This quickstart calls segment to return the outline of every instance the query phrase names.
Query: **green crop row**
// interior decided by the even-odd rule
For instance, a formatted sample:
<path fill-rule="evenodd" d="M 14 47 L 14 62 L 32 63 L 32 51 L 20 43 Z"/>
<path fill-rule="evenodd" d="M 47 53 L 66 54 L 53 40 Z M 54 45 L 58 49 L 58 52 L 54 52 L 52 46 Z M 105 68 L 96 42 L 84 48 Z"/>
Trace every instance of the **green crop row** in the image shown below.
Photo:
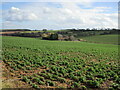
<path fill-rule="evenodd" d="M 3 37 L 2 50 L 3 50 L 2 54 L 4 63 L 10 68 L 11 72 L 17 71 L 27 73 L 25 74 L 19 74 L 17 75 L 23 79 L 21 80 L 31 85 L 31 87 L 35 88 L 46 87 L 50 86 L 53 87 L 61 87 L 60 85 L 64 85 L 62 87 L 65 88 L 83 88 L 81 89 L 90 88 L 109 88 L 120 89 L 120 74 L 119 65 L 118 60 L 119 62 L 118 50 L 118 46 L 120 45 L 100 44 L 96 44 L 84 42 L 66 41 L 47 41 L 36 39 L 31 38 L 11 37 Z M 106 87 L 104 86 L 106 82 L 112 82 Z"/>

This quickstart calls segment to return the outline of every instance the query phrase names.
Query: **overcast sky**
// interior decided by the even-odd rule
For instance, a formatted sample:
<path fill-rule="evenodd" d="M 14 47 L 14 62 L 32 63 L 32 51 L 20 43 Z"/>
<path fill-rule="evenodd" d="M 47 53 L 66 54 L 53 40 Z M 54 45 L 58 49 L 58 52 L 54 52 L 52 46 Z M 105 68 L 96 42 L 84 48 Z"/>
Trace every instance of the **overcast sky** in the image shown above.
<path fill-rule="evenodd" d="M 0 27 L 4 29 L 8 28 L 10 29 L 14 28 L 18 28 L 23 29 L 21 28 L 32 29 L 41 29 L 45 28 L 48 29 L 52 29 L 56 30 L 57 29 L 76 28 L 118 28 L 118 2 L 88 2 L 84 3 L 80 2 L 6 2 L 2 3 L 2 19 L 0 19 L 0 22 L 2 22 L 2 27 Z"/>

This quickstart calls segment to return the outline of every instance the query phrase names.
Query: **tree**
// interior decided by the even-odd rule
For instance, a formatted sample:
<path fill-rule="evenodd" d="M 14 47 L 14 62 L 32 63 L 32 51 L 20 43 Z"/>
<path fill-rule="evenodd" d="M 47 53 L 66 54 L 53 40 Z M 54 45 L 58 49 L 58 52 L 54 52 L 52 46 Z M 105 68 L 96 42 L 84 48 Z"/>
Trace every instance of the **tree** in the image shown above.
<path fill-rule="evenodd" d="M 47 29 L 44 29 L 41 31 L 46 32 L 47 32 Z"/>
<path fill-rule="evenodd" d="M 54 40 L 58 40 L 58 34 L 51 34 L 49 39 Z"/>

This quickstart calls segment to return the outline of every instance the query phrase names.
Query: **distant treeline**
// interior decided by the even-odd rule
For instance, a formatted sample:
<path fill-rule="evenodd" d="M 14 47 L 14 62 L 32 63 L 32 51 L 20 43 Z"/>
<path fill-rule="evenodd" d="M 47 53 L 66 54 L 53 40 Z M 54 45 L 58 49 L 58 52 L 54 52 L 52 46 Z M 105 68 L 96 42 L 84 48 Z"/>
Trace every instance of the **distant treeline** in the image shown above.
<path fill-rule="evenodd" d="M 90 36 L 100 35 L 115 34 L 120 34 L 120 30 L 116 29 L 99 29 L 101 30 L 91 29 L 92 30 L 88 29 L 72 29 L 60 30 L 54 31 L 56 30 L 50 31 L 46 29 L 44 29 L 40 31 L 36 31 L 34 32 L 33 30 L 25 29 L 21 30 L 17 29 L 13 31 L 19 31 L 17 30 L 22 31 L 30 31 L 28 32 L 21 32 L 23 33 L 19 32 L 10 34 L 9 35 L 13 36 L 28 37 L 39 38 L 49 40 L 60 40 L 58 39 L 65 40 L 71 40 L 71 38 L 73 39 L 74 37 L 74 40 L 77 40 L 77 38 L 85 37 Z"/>
<path fill-rule="evenodd" d="M 114 34 L 120 34 L 120 30 L 116 29 L 104 30 L 90 30 L 80 29 L 78 30 L 74 29 L 70 29 L 65 31 L 62 31 L 58 32 L 60 31 L 57 32 L 58 34 L 71 35 L 71 34 L 75 36 L 76 37 L 83 37 L 86 36 L 84 37 L 89 36 L 101 35 Z"/>
<path fill-rule="evenodd" d="M 2 29 L 1 32 L 5 32 L 18 31 L 32 31 L 29 29 Z"/>

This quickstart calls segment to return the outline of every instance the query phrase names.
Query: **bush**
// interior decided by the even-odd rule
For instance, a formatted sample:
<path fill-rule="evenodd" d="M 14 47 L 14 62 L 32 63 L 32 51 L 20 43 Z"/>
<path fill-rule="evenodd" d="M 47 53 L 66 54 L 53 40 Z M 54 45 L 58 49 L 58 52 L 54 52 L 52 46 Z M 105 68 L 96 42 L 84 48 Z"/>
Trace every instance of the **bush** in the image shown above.
<path fill-rule="evenodd" d="M 102 78 L 98 78 L 96 79 L 99 83 L 103 83 L 104 80 Z"/>
<path fill-rule="evenodd" d="M 49 39 L 54 40 L 58 40 L 58 34 L 51 34 Z"/>
<path fill-rule="evenodd" d="M 31 67 L 26 67 L 27 70 L 31 70 Z"/>
<path fill-rule="evenodd" d="M 80 84 L 76 82 L 73 83 L 74 87 L 79 88 L 80 86 Z"/>
<path fill-rule="evenodd" d="M 81 90 L 87 90 L 87 87 L 85 86 L 81 86 Z"/>
<path fill-rule="evenodd" d="M 113 83 L 112 86 L 114 89 L 119 90 L 120 89 L 120 85 L 116 83 Z"/>
<path fill-rule="evenodd" d="M 80 76 L 79 81 L 83 83 L 86 82 L 86 77 L 81 77 Z"/>
<path fill-rule="evenodd" d="M 53 77 L 56 81 L 58 77 L 57 75 L 53 75 L 52 79 Z"/>
<path fill-rule="evenodd" d="M 47 86 L 55 86 L 55 83 L 51 81 L 47 80 L 46 83 Z"/>
<path fill-rule="evenodd" d="M 32 87 L 35 88 L 39 88 L 39 86 L 33 83 L 32 82 Z"/>
<path fill-rule="evenodd" d="M 32 83 L 32 81 L 30 81 L 27 83 L 31 85 Z"/>
<path fill-rule="evenodd" d="M 93 88 L 99 87 L 100 85 L 101 84 L 97 81 L 88 80 L 87 82 L 88 86 L 92 87 Z"/>
<path fill-rule="evenodd" d="M 43 81 L 39 81 L 38 84 L 42 85 L 46 85 L 45 84 Z"/>
<path fill-rule="evenodd" d="M 17 71 L 19 69 L 15 66 L 13 69 Z"/>
<path fill-rule="evenodd" d="M 47 79 L 51 79 L 52 77 L 52 75 L 48 73 L 46 76 Z"/>
<path fill-rule="evenodd" d="M 62 83 L 65 83 L 66 82 L 64 78 L 59 77 L 58 80 L 59 81 Z"/>
<path fill-rule="evenodd" d="M 35 82 L 39 82 L 39 78 L 36 78 L 36 77 L 32 80 Z"/>
<path fill-rule="evenodd" d="M 29 82 L 29 79 L 25 76 L 24 75 L 22 80 L 26 82 Z"/>
<path fill-rule="evenodd" d="M 70 87 L 71 89 L 74 88 L 74 85 L 71 85 Z"/>
<path fill-rule="evenodd" d="M 44 81 L 44 77 L 39 77 L 40 80 Z"/>
<path fill-rule="evenodd" d="M 78 76 L 81 76 L 82 72 L 81 74 L 81 71 L 79 71 L 75 74 Z"/>
<path fill-rule="evenodd" d="M 105 74 L 100 74 L 95 77 L 102 78 L 104 79 L 105 78 Z"/>
<path fill-rule="evenodd" d="M 18 68 L 21 69 L 22 69 L 22 66 L 21 65 L 17 65 Z"/>
<path fill-rule="evenodd" d="M 77 76 L 73 76 L 72 79 L 77 82 L 79 81 L 79 78 Z"/>

